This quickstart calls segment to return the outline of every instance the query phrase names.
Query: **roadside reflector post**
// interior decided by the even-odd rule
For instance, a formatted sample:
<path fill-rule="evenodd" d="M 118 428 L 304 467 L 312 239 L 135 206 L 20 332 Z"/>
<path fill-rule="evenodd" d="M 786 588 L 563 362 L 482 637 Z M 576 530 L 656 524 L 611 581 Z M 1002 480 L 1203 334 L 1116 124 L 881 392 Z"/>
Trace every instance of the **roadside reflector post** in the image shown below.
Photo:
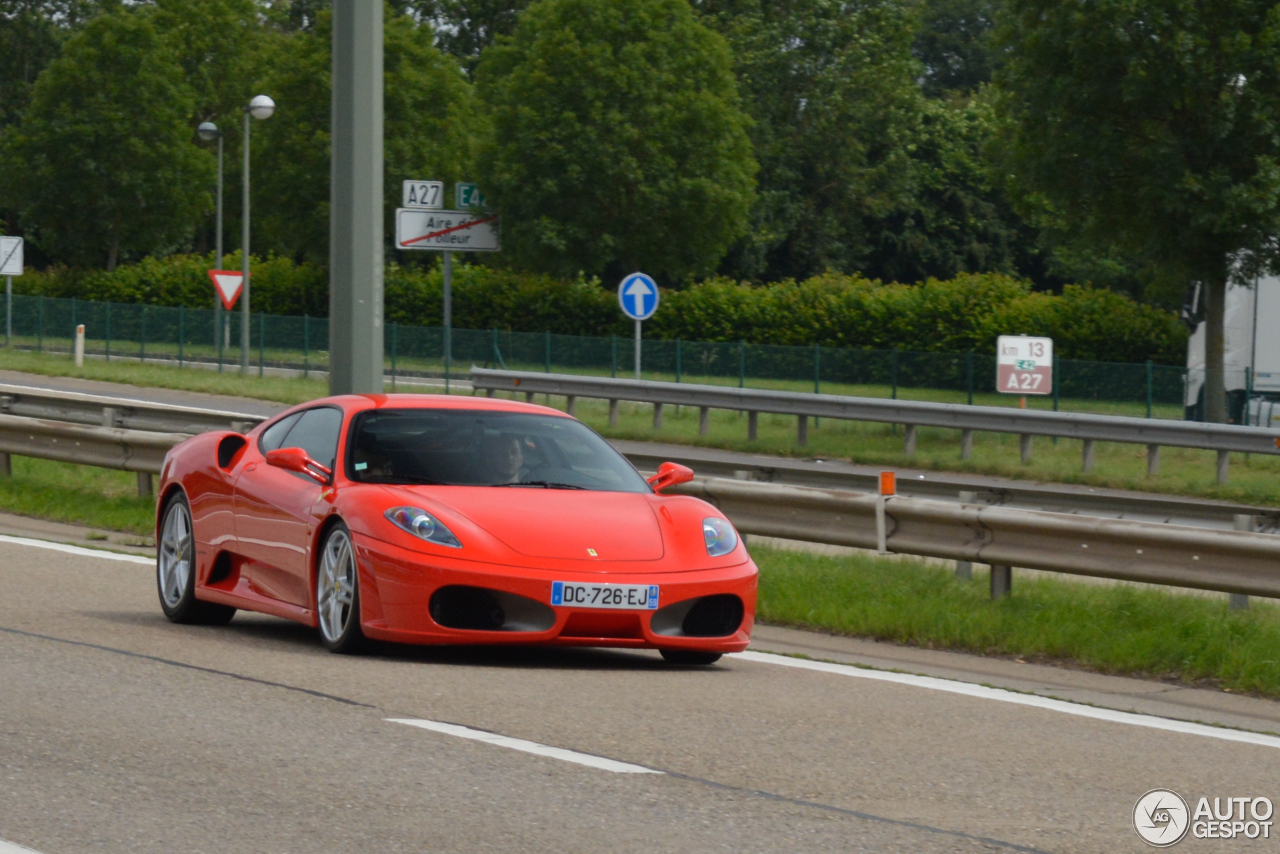
<path fill-rule="evenodd" d="M 1218 484 L 1225 484 L 1228 480 L 1229 452 L 1224 450 L 1217 451 L 1217 474 L 1216 479 Z"/>
<path fill-rule="evenodd" d="M 0 479 L 9 479 L 12 475 L 12 470 L 11 455 L 8 453 L 0 452 Z"/>
<path fill-rule="evenodd" d="M 969 429 L 962 430 L 961 441 L 961 459 L 966 461 L 971 459 L 973 451 L 973 430 Z"/>
<path fill-rule="evenodd" d="M 566 413 L 571 416 L 576 416 L 576 396 L 572 395 L 568 395 L 566 398 Z"/>
<path fill-rule="evenodd" d="M 1235 531 L 1254 532 L 1254 517 L 1249 514 L 1234 514 L 1234 527 Z M 1229 610 L 1244 610 L 1249 608 L 1249 595 L 1232 593 L 1229 596 Z"/>
<path fill-rule="evenodd" d="M 699 407 L 699 422 L 698 433 L 701 437 L 709 434 L 709 407 Z M 1280 440 L 1277 440 L 1279 447 L 1280 445 Z"/>
<path fill-rule="evenodd" d="M 967 560 L 956 560 L 955 574 L 957 578 L 961 580 L 968 581 L 972 579 L 972 562 Z M 973 504 L 976 500 L 976 492 L 970 491 L 959 491 L 959 499 L 961 504 Z"/>
<path fill-rule="evenodd" d="M 653 410 L 653 429 L 656 431 L 662 429 L 663 423 L 663 403 L 655 403 Z"/>
<path fill-rule="evenodd" d="M 619 401 L 616 399 L 609 400 L 608 423 L 610 427 L 618 427 Z"/>
<path fill-rule="evenodd" d="M 1147 462 L 1147 473 L 1148 477 L 1154 477 L 1158 475 L 1159 469 L 1160 445 L 1148 445 Z"/>
<path fill-rule="evenodd" d="M 758 437 L 758 413 L 754 411 L 748 412 L 748 441 L 756 441 Z"/>
<path fill-rule="evenodd" d="M 904 454 L 910 456 L 914 454 L 916 449 L 917 429 L 916 425 L 909 424 L 905 426 Z"/>
<path fill-rule="evenodd" d="M 1011 593 L 1012 577 L 1012 567 L 1007 565 L 991 565 L 990 570 L 990 594 L 992 600 L 1008 597 Z"/>
<path fill-rule="evenodd" d="M 1026 464 L 1031 462 L 1032 456 L 1032 434 L 1021 434 L 1020 439 L 1020 454 L 1022 463 Z"/>
<path fill-rule="evenodd" d="M 803 446 L 807 445 L 808 433 L 808 420 L 807 415 L 798 415 L 797 438 L 798 445 Z"/>
<path fill-rule="evenodd" d="M 138 494 L 140 498 L 149 498 L 153 496 L 153 481 L 152 474 L 148 472 L 137 472 L 137 482 Z"/>
<path fill-rule="evenodd" d="M 1082 462 L 1082 471 L 1086 473 L 1092 471 L 1094 464 L 1095 441 L 1092 439 L 1083 439 Z"/>
<path fill-rule="evenodd" d="M 84 366 L 85 327 L 83 324 L 76 325 L 74 347 L 74 363 L 76 367 L 80 368 Z"/>
<path fill-rule="evenodd" d="M 877 553 L 883 555 L 891 554 L 887 548 L 887 542 L 886 507 L 887 499 L 896 493 L 896 482 L 895 471 L 882 471 L 879 476 L 879 491 L 875 508 L 877 543 Z"/>

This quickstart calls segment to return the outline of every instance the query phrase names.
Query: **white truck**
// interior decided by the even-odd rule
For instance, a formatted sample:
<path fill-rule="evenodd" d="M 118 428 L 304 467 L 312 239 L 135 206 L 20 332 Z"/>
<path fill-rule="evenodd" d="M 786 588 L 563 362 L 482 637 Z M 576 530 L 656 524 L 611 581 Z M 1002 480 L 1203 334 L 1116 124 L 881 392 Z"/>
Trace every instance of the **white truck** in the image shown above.
<path fill-rule="evenodd" d="M 1228 395 L 1228 412 L 1231 422 L 1280 428 L 1280 276 L 1263 276 L 1245 283 L 1232 283 L 1228 286 L 1225 309 L 1225 385 Z M 1187 420 L 1201 420 L 1203 411 L 1205 329 L 1202 291 L 1197 284 L 1188 291 L 1188 300 L 1182 311 L 1183 318 L 1193 330 L 1188 345 L 1185 406 Z"/>

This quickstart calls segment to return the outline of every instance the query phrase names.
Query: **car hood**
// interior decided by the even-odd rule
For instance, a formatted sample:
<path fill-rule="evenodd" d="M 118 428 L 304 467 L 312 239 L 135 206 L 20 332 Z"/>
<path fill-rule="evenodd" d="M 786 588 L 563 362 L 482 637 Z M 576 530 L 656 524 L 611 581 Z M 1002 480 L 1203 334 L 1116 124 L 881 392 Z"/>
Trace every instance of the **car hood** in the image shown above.
<path fill-rule="evenodd" d="M 402 494 L 415 494 L 420 490 L 435 502 L 446 505 L 518 553 L 539 558 L 621 561 L 656 561 L 663 557 L 664 551 L 661 531 L 648 494 L 549 489 L 529 487 L 451 487 L 399 487 L 394 490 Z"/>

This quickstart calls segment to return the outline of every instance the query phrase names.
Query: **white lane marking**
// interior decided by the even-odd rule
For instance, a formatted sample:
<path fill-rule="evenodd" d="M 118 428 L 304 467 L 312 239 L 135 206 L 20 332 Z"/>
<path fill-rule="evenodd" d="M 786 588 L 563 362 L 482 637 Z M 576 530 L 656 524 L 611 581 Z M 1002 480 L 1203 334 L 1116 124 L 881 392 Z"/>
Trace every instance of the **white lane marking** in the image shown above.
<path fill-rule="evenodd" d="M 1247 731 L 1235 730 L 1138 713 L 1114 710 L 941 678 L 876 670 L 774 654 L 749 651 L 730 655 L 734 658 L 760 663 L 784 666 L 943 691 L 977 698 L 1034 707 L 1099 720 L 1230 741 L 1280 748 L 1280 737 Z"/>
<path fill-rule="evenodd" d="M 0 840 L 0 854 L 40 854 L 32 849 L 15 844 Z"/>
<path fill-rule="evenodd" d="M 151 558 L 114 552 L 98 549 L 93 549 L 42 540 L 4 535 L 0 535 L 0 543 L 5 543 L 46 549 L 80 556 L 150 565 L 155 567 L 155 559 Z M 0 854 L 4 854 L 3 849 L 0 849 Z"/>
<path fill-rule="evenodd" d="M 385 719 L 389 722 L 403 724 L 457 737 L 479 741 L 520 751 L 617 773 L 660 774 L 664 772 L 632 764 L 567 749 L 549 746 L 530 741 L 500 735 L 459 725 L 420 719 Z"/>

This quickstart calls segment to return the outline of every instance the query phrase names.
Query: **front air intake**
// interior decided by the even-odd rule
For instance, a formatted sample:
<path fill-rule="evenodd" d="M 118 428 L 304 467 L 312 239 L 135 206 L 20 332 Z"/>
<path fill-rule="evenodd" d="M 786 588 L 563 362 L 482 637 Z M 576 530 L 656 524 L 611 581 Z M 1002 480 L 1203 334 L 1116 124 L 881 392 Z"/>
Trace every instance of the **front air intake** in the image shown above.
<path fill-rule="evenodd" d="M 718 594 L 702 598 L 697 601 L 685 616 L 681 624 L 683 635 L 691 637 L 723 637 L 733 634 L 742 623 L 744 612 L 742 600 L 737 596 L 729 594 Z"/>
<path fill-rule="evenodd" d="M 429 612 L 432 619 L 442 627 L 454 629 L 492 631 L 501 630 L 506 620 L 505 613 L 492 593 L 482 588 L 463 586 L 446 586 L 437 590 L 430 599 Z"/>

